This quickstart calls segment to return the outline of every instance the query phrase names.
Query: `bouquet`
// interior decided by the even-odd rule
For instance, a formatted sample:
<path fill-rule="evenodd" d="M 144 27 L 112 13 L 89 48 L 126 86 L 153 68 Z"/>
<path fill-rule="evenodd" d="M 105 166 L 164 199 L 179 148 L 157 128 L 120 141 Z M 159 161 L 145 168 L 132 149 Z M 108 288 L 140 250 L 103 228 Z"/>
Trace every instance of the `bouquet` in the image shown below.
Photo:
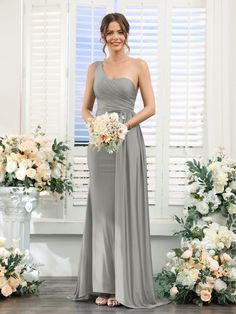
<path fill-rule="evenodd" d="M 39 287 L 42 282 L 39 279 L 38 265 L 34 263 L 32 257 L 31 258 L 27 249 L 23 254 L 19 249 L 5 246 L 5 239 L 0 237 L 0 298 L 7 297 L 11 295 L 27 295 L 32 294 L 38 292 Z"/>
<path fill-rule="evenodd" d="M 200 160 L 193 159 L 193 161 L 187 161 L 186 163 L 188 167 L 187 177 L 188 181 L 187 190 L 187 206 L 184 211 L 184 215 L 186 218 L 186 227 L 190 227 L 200 219 L 214 213 L 220 213 L 227 221 L 227 225 L 229 228 L 236 227 L 236 161 L 228 158 L 221 148 L 212 159 L 210 159 L 205 163 Z"/>
<path fill-rule="evenodd" d="M 106 113 L 98 116 L 94 118 L 90 118 L 88 122 L 89 134 L 89 147 L 95 148 L 99 151 L 103 146 L 109 154 L 113 153 L 118 151 L 128 131 L 127 126 L 120 122 L 118 113 L 115 112 L 111 113 Z"/>
<path fill-rule="evenodd" d="M 67 162 L 66 152 L 70 149 L 66 144 L 55 139 L 52 142 L 44 136 L 46 135 L 40 131 L 41 127 L 38 126 L 34 135 L 33 136 L 19 135 L 0 137 L 0 186 L 26 187 L 25 188 L 35 187 L 39 192 L 48 191 L 52 192 L 55 197 L 63 198 L 63 193 L 67 192 L 71 193 L 73 190 L 71 177 L 67 178 L 66 174 L 72 165 Z"/>
<path fill-rule="evenodd" d="M 226 227 L 215 223 L 209 223 L 202 227 L 198 237 L 191 240 L 182 241 L 181 248 L 177 248 L 167 253 L 167 262 L 161 273 L 157 275 L 156 279 L 158 296 L 167 297 L 177 303 L 194 303 L 198 305 L 207 304 L 213 302 L 221 304 L 236 303 L 236 235 Z"/>

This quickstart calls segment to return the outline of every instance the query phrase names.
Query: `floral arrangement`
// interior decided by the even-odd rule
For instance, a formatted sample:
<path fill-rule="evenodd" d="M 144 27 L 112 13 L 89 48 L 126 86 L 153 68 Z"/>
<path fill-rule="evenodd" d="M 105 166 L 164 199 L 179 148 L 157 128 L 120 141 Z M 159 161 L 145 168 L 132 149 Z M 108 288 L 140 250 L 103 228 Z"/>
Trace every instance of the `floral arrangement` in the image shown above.
<path fill-rule="evenodd" d="M 108 153 L 113 153 L 118 151 L 122 142 L 123 142 L 128 131 L 127 126 L 120 121 L 118 113 L 115 112 L 111 113 L 106 113 L 95 117 L 88 120 L 89 135 L 89 147 L 95 148 L 99 151 L 103 146 Z"/>
<path fill-rule="evenodd" d="M 236 235 L 226 227 L 215 223 L 208 223 L 207 226 L 202 227 L 202 234 L 200 238 L 196 238 L 182 242 L 181 248 L 177 248 L 167 253 L 167 262 L 161 273 L 157 275 L 156 279 L 158 296 L 169 298 L 177 303 L 194 303 L 200 305 L 213 302 L 221 304 L 236 303 Z"/>
<path fill-rule="evenodd" d="M 13 295 L 27 295 L 37 293 L 40 285 L 42 283 L 39 279 L 38 265 L 34 263 L 32 258 L 27 250 L 23 254 L 19 249 L 11 247 L 10 248 L 5 246 L 5 239 L 0 237 L 0 297 L 3 298 Z"/>
<path fill-rule="evenodd" d="M 187 175 L 188 184 L 187 189 L 187 206 L 185 206 L 183 218 L 175 217 L 176 221 L 181 225 L 183 229 L 173 234 L 181 238 L 181 246 L 167 253 L 167 262 L 160 273 L 156 276 L 156 290 L 158 295 L 162 297 L 169 297 L 173 302 L 180 303 L 194 303 L 200 305 L 207 304 L 213 302 L 221 304 L 236 303 L 236 232 L 235 228 L 236 204 L 236 162 L 229 159 L 225 154 L 221 147 L 214 157 L 205 163 L 200 160 L 187 161 L 188 170 Z M 221 216 L 222 225 L 214 221 L 216 214 Z"/>
<path fill-rule="evenodd" d="M 188 179 L 187 192 L 188 199 L 187 202 L 188 206 L 184 209 L 184 215 L 186 219 L 185 225 L 187 228 L 192 226 L 202 218 L 214 213 L 219 213 L 227 219 L 227 225 L 229 228 L 236 227 L 235 218 L 236 220 L 236 161 L 232 160 L 225 154 L 223 149 L 221 147 L 216 153 L 216 155 L 205 163 L 199 160 L 194 159 L 186 162 L 188 167 L 187 178 Z"/>
<path fill-rule="evenodd" d="M 66 153 L 70 148 L 64 143 L 55 139 L 53 142 L 49 141 L 41 131 L 41 127 L 38 126 L 33 136 L 16 135 L 0 137 L 0 186 L 23 187 L 27 188 L 34 187 L 40 192 L 44 191 L 51 192 L 57 197 L 63 198 L 63 193 L 67 192 L 71 193 L 73 191 L 72 180 L 71 181 L 72 175 L 68 179 L 66 176 L 67 172 L 70 168 L 71 164 L 67 162 L 67 157 Z"/>

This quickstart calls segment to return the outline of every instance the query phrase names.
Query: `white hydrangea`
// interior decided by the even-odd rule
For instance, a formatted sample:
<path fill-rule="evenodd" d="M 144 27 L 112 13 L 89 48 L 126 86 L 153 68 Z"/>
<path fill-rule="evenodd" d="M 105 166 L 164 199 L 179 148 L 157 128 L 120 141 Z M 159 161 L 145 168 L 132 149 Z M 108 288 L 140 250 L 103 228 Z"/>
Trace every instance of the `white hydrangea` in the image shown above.
<path fill-rule="evenodd" d="M 223 291 L 227 289 L 227 285 L 226 284 L 223 280 L 219 279 L 216 279 L 214 286 L 214 289 L 218 292 L 222 291 L 223 289 Z"/>

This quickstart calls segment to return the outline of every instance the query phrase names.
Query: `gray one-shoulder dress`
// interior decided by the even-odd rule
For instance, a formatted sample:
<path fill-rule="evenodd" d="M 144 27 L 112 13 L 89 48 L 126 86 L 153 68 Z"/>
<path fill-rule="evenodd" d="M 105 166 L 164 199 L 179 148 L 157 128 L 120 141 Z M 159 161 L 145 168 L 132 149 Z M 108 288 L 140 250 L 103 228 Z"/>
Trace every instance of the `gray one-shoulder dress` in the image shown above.
<path fill-rule="evenodd" d="M 103 148 L 99 152 L 88 147 L 88 164 L 90 177 L 85 226 L 82 244 L 78 278 L 74 299 L 78 301 L 88 299 L 93 294 L 106 293 L 115 294 L 117 300 L 122 304 L 130 308 L 151 308 L 167 303 L 166 300 L 157 300 L 155 295 L 151 254 L 147 183 L 147 175 L 145 149 L 142 133 L 139 124 L 129 131 L 118 153 L 109 154 Z M 102 61 L 97 61 L 93 88 L 97 99 L 97 116 L 106 112 L 118 112 L 127 122 L 134 114 L 134 108 L 137 91 L 132 81 L 125 77 L 114 79 L 109 79 L 104 72 Z"/>

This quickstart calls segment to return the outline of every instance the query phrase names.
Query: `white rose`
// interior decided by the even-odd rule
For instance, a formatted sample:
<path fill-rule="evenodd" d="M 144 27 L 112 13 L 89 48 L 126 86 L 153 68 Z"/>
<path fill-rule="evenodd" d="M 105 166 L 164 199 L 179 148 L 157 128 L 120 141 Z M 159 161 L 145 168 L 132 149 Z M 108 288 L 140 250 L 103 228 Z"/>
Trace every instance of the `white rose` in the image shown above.
<path fill-rule="evenodd" d="M 8 159 L 6 167 L 6 172 L 10 173 L 15 172 L 15 171 L 17 168 L 17 162 L 11 159 Z"/>
<path fill-rule="evenodd" d="M 230 204 L 229 208 L 228 209 L 229 214 L 234 215 L 232 214 L 236 214 L 236 204 Z"/>
<path fill-rule="evenodd" d="M 224 185 L 215 183 L 213 184 L 215 193 L 223 193 L 224 189 Z"/>
<path fill-rule="evenodd" d="M 208 170 L 209 170 L 214 174 L 216 174 L 219 170 L 220 172 L 220 163 L 218 162 L 214 162 L 207 166 Z"/>
<path fill-rule="evenodd" d="M 196 193 L 199 188 L 199 184 L 198 186 L 197 182 L 193 182 L 193 183 L 189 185 L 188 184 L 186 188 L 187 188 L 188 193 Z"/>
<path fill-rule="evenodd" d="M 36 281 L 39 280 L 39 271 L 37 270 L 33 270 L 29 272 L 24 272 L 22 275 L 24 279 L 28 282 Z"/>
<path fill-rule="evenodd" d="M 217 243 L 218 250 L 219 249 L 223 249 L 224 247 L 224 243 L 222 242 L 221 242 Z"/>
<path fill-rule="evenodd" d="M 231 256 L 226 253 L 223 253 L 222 257 L 225 262 L 231 262 L 232 260 Z"/>
<path fill-rule="evenodd" d="M 7 280 L 5 276 L 1 276 L 0 279 L 0 290 L 7 282 Z"/>
<path fill-rule="evenodd" d="M 209 210 L 209 208 L 208 204 L 202 201 L 201 201 L 199 202 L 198 202 L 196 207 L 197 211 L 201 213 L 203 215 L 208 214 Z"/>
<path fill-rule="evenodd" d="M 23 181 L 25 180 L 26 172 L 27 171 L 23 168 L 19 168 L 17 169 L 15 174 L 17 179 Z"/>
<path fill-rule="evenodd" d="M 23 160 L 19 163 L 19 167 L 21 168 L 25 168 L 26 169 L 31 167 L 32 165 L 32 161 L 29 159 L 25 159 Z"/>
<path fill-rule="evenodd" d="M 178 292 L 178 291 L 177 287 L 173 286 L 170 290 L 170 295 L 171 297 L 175 297 Z"/>
<path fill-rule="evenodd" d="M 232 181 L 229 185 L 229 186 L 232 190 L 236 190 L 236 181 Z"/>
<path fill-rule="evenodd" d="M 225 290 L 227 289 L 227 285 L 226 284 L 223 280 L 219 279 L 216 279 L 214 286 L 214 289 L 218 292 L 223 291 L 221 290 Z"/>
<path fill-rule="evenodd" d="M 229 274 L 229 277 L 234 280 L 236 280 L 236 268 L 234 268 L 236 267 L 232 268 Z"/>
<path fill-rule="evenodd" d="M 119 119 L 119 117 L 117 113 L 115 112 L 114 112 L 110 114 L 111 119 L 112 119 L 116 121 L 120 120 Z"/>
<path fill-rule="evenodd" d="M 32 178 L 30 179 L 34 179 L 36 174 L 36 170 L 34 168 L 30 168 L 26 170 L 26 173 L 27 177 Z"/>
<path fill-rule="evenodd" d="M 193 269 L 195 268 L 189 270 L 189 274 L 192 280 L 197 281 L 199 274 L 199 270 L 197 269 Z"/>
<path fill-rule="evenodd" d="M 226 185 L 228 178 L 227 173 L 225 173 L 222 171 L 221 171 L 216 178 L 217 184 Z"/>
<path fill-rule="evenodd" d="M 61 174 L 61 172 L 59 168 L 60 167 L 54 167 L 51 171 L 51 176 L 56 179 L 60 178 Z"/>
<path fill-rule="evenodd" d="M 13 291 L 10 285 L 9 284 L 5 284 L 1 289 L 1 292 L 3 296 L 7 297 L 12 294 Z"/>

